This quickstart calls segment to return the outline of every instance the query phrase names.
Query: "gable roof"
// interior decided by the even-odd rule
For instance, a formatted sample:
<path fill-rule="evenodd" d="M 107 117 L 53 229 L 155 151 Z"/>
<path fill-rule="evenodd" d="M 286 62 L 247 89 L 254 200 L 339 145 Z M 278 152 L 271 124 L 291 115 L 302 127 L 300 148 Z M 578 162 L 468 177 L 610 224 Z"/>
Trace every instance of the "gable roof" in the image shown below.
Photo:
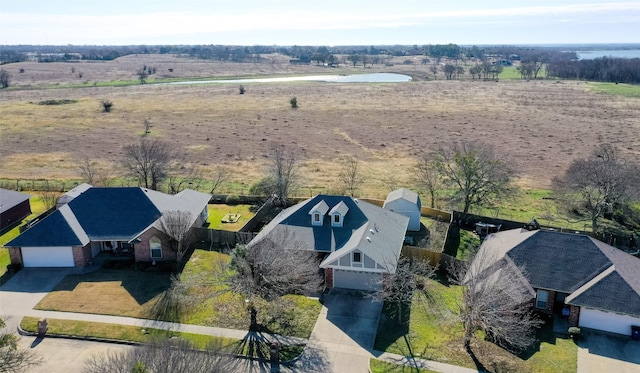
<path fill-rule="evenodd" d="M 29 199 L 30 195 L 6 189 L 0 188 L 0 214 L 1 214 L 8 210 Z"/>
<path fill-rule="evenodd" d="M 408 222 L 408 218 L 368 203 L 345 196 L 319 195 L 284 210 L 279 214 L 251 241 L 250 246 L 260 241 L 269 235 L 285 230 L 294 235 L 296 240 L 306 243 L 316 251 L 331 253 L 320 266 L 325 268 L 328 263 L 348 253 L 357 248 L 382 265 L 387 264 L 387 270 L 394 272 L 397 259 L 401 250 Z M 332 227 L 331 222 L 331 214 L 322 216 L 323 224 L 315 226 L 311 224 L 310 212 L 317 208 L 323 201 L 330 210 L 345 211 L 342 227 Z"/>
<path fill-rule="evenodd" d="M 83 241 L 69 224 L 63 215 L 60 210 L 56 210 L 40 222 L 29 229 L 5 245 L 8 247 L 47 246 L 55 247 L 58 246 L 72 246 L 83 245 L 89 242 L 83 242 Z"/>
<path fill-rule="evenodd" d="M 405 200 L 410 202 L 419 206 L 421 205 L 419 195 L 415 192 L 405 188 L 400 188 L 389 193 L 384 203 L 385 204 L 393 202 L 397 200 Z"/>
<path fill-rule="evenodd" d="M 533 288 L 551 290 L 569 294 L 565 301 L 569 304 L 640 316 L 640 259 L 586 235 L 582 235 L 541 230 L 529 231 L 522 229 L 514 229 L 489 235 L 483 244 L 483 248 L 495 254 L 495 259 L 509 258 L 516 267 L 523 269 L 528 280 Z"/>
<path fill-rule="evenodd" d="M 55 246 L 52 242 L 62 246 L 75 245 L 84 245 L 91 241 L 113 240 L 122 241 L 131 241 L 147 230 L 151 226 L 157 223 L 163 212 L 171 210 L 190 211 L 194 224 L 200 213 L 207 205 L 210 195 L 190 190 L 185 190 L 173 196 L 155 191 L 137 187 L 115 188 L 99 188 L 91 187 L 80 193 L 53 213 L 42 220 L 5 245 L 9 247 L 28 246 Z"/>

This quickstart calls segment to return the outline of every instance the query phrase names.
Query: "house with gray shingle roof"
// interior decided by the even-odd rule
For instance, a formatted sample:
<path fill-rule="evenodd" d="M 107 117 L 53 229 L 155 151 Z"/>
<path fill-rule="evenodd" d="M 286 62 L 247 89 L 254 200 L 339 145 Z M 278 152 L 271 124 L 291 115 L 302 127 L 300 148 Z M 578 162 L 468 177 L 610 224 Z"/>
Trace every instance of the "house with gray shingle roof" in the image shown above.
<path fill-rule="evenodd" d="M 164 261 L 176 259 L 175 253 L 170 248 L 170 241 L 161 230 L 161 221 L 165 212 L 172 211 L 188 211 L 192 220 L 191 226 L 202 226 L 208 217 L 207 206 L 211 195 L 187 189 L 175 195 L 169 195 L 156 191 L 138 187 L 116 188 L 98 188 L 85 184 L 66 199 L 59 200 L 58 208 L 52 213 L 23 232 L 4 246 L 9 247 L 11 262 L 28 267 L 82 267 L 90 263 L 93 258 L 101 252 L 134 256 L 136 261 Z"/>
<path fill-rule="evenodd" d="M 325 286 L 365 290 L 372 290 L 385 273 L 395 273 L 409 219 L 404 216 L 381 208 L 366 202 L 346 196 L 318 195 L 282 211 L 249 243 L 249 248 L 267 237 L 278 235 L 290 237 L 296 248 L 305 247 L 318 253 L 321 258 L 320 268 L 325 272 Z"/>
<path fill-rule="evenodd" d="M 568 318 L 569 326 L 579 326 L 621 334 L 631 335 L 631 325 L 640 325 L 640 259 L 586 235 L 540 230 L 513 229 L 488 235 L 479 250 L 487 250 L 494 260 L 503 260 L 521 270 L 534 291 L 534 306 L 536 311 Z"/>
<path fill-rule="evenodd" d="M 21 221 L 26 217 L 31 214 L 31 209 L 29 200 L 30 196 L 26 194 L 15 191 L 0 188 L 0 231 L 11 226 L 13 226 Z"/>

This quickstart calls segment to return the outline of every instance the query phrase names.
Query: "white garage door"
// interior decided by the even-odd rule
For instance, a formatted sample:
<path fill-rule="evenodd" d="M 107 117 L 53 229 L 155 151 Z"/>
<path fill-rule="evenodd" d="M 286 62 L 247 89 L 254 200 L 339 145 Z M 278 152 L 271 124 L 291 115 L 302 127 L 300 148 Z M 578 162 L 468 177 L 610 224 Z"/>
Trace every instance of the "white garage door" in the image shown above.
<path fill-rule="evenodd" d="M 365 290 L 375 290 L 377 281 L 381 278 L 381 273 L 364 272 L 344 270 L 334 269 L 333 275 L 334 283 L 334 287 L 341 288 Z"/>
<path fill-rule="evenodd" d="M 580 312 L 579 321 L 579 326 L 626 335 L 631 335 L 631 325 L 636 325 L 640 326 L 640 318 L 633 317 L 631 316 L 605 312 L 582 307 Z"/>
<path fill-rule="evenodd" d="M 74 263 L 72 251 L 72 247 L 22 247 L 22 254 L 24 267 L 73 267 Z"/>

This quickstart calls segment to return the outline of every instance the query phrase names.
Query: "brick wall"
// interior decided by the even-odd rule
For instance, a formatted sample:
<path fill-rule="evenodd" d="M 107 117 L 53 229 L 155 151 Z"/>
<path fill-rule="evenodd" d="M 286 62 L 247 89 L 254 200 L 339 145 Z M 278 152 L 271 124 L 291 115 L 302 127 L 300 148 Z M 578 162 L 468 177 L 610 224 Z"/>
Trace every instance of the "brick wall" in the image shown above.
<path fill-rule="evenodd" d="M 20 264 L 22 267 L 23 265 L 22 257 L 21 253 L 21 249 L 16 247 L 14 248 L 9 248 L 10 263 L 13 264 Z"/>
<path fill-rule="evenodd" d="M 72 249 L 74 264 L 77 267 L 83 267 L 87 266 L 92 258 L 91 253 L 91 244 L 89 243 L 83 247 L 81 246 L 73 246 Z"/>
<path fill-rule="evenodd" d="M 578 326 L 580 310 L 580 307 L 578 306 L 571 305 L 570 308 L 570 313 L 568 319 L 568 325 L 571 326 Z"/>
<path fill-rule="evenodd" d="M 170 249 L 170 245 L 164 234 L 159 231 L 155 228 L 151 228 L 139 237 L 140 243 L 134 244 L 135 261 L 142 262 L 149 262 L 153 260 L 158 261 L 176 261 L 176 253 Z M 149 240 L 155 236 L 161 240 L 162 249 L 162 258 L 151 258 L 150 245 Z"/>
<path fill-rule="evenodd" d="M 328 288 L 332 288 L 333 286 L 333 268 L 326 268 L 325 271 L 325 287 Z"/>

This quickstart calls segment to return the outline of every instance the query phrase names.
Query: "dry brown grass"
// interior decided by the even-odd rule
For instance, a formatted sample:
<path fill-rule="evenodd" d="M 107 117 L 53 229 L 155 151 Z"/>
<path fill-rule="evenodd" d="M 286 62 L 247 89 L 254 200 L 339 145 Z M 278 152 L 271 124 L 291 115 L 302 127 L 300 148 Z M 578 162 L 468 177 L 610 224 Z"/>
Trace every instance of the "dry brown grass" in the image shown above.
<path fill-rule="evenodd" d="M 311 83 L 245 84 L 248 93 L 239 96 L 237 85 L 154 85 L 73 89 L 45 89 L 0 91 L 0 153 L 5 160 L 0 177 L 17 178 L 78 178 L 77 160 L 84 154 L 91 155 L 112 168 L 112 175 L 119 175 L 118 162 L 123 144 L 137 141 L 143 131 L 143 121 L 147 118 L 152 122 L 151 135 L 170 141 L 178 151 L 190 157 L 206 172 L 219 163 L 234 168 L 233 181 L 248 186 L 262 176 L 270 147 L 275 143 L 297 148 L 304 158 L 302 194 L 339 189 L 336 174 L 339 159 L 350 153 L 362 161 L 367 178 L 363 194 L 382 198 L 387 191 L 385 180 L 396 179 L 398 185 L 409 181 L 411 165 L 423 154 L 446 143 L 459 140 L 481 140 L 494 144 L 515 162 L 520 171 L 519 184 L 530 187 L 547 187 L 553 177 L 564 171 L 574 158 L 586 156 L 599 142 L 611 142 L 629 156 L 640 157 L 640 99 L 591 93 L 582 82 L 523 81 L 484 82 L 438 80 L 395 84 L 355 84 Z M 8 68 L 25 67 L 25 74 L 15 74 L 16 85 L 67 84 L 71 66 L 98 80 L 135 79 L 134 71 L 144 64 L 158 67 L 158 75 L 166 75 L 168 66 L 175 66 L 174 73 L 184 77 L 308 73 L 344 73 L 383 70 L 410 73 L 415 76 L 429 75 L 428 66 L 416 65 L 387 67 L 330 69 L 313 66 L 292 66 L 287 63 L 261 64 L 225 64 L 162 56 L 128 56 L 115 61 L 72 64 L 14 64 Z M 56 106 L 35 105 L 44 99 L 78 99 L 78 103 Z M 101 113 L 101 99 L 110 99 L 114 104 L 113 113 Z M 292 111 L 288 100 L 295 95 L 301 107 Z"/>

